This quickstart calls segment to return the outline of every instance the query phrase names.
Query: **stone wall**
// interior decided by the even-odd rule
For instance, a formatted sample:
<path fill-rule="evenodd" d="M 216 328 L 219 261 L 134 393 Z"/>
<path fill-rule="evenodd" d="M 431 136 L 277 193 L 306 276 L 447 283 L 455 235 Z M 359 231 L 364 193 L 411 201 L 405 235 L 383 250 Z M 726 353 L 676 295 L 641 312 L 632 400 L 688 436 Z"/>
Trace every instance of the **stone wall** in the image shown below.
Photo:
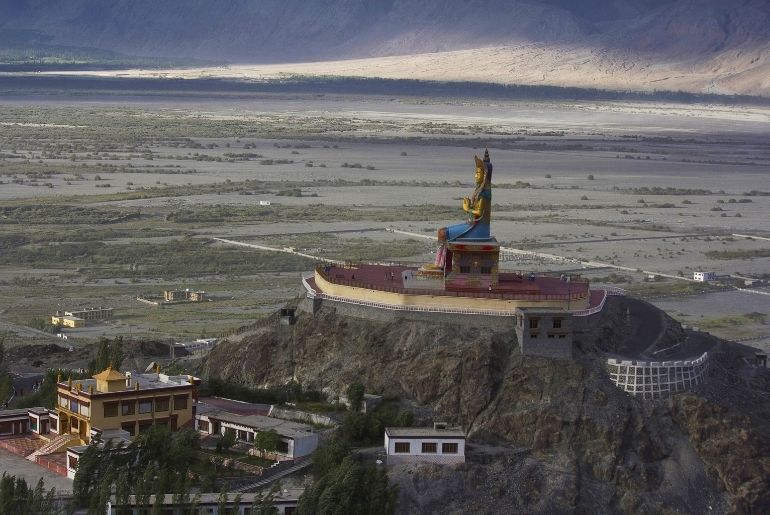
<path fill-rule="evenodd" d="M 322 306 L 335 309 L 337 314 L 350 317 L 386 322 L 397 320 L 424 321 L 438 323 L 462 324 L 471 327 L 481 327 L 504 331 L 513 329 L 516 317 L 510 316 L 478 315 L 472 315 L 453 313 L 425 312 L 398 310 L 390 310 L 356 304 L 333 301 L 328 299 L 305 299 L 299 302 L 298 310 L 312 314 L 320 310 Z"/>
<path fill-rule="evenodd" d="M 336 426 L 337 424 L 333 419 L 327 416 L 319 414 L 297 410 L 292 410 L 278 407 L 272 404 L 268 416 L 285 420 L 316 424 L 328 426 Z"/>

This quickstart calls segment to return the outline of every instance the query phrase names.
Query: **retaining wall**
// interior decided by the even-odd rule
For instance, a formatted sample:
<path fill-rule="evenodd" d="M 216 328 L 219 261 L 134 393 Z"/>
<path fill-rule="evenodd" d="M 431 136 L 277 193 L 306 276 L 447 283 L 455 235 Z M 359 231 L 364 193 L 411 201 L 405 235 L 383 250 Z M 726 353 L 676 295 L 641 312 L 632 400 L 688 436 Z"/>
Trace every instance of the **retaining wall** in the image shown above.
<path fill-rule="evenodd" d="M 453 324 L 461 323 L 466 326 L 491 328 L 499 330 L 514 330 L 515 319 L 512 313 L 510 316 L 497 316 L 476 314 L 468 315 L 453 313 L 427 312 L 400 310 L 391 310 L 357 304 L 333 301 L 334 300 L 315 298 L 317 299 L 303 299 L 299 305 L 299 310 L 314 314 L 323 306 L 330 307 L 336 310 L 338 314 L 351 317 L 386 322 L 397 320 L 410 320 L 448 323 Z"/>
<path fill-rule="evenodd" d="M 607 359 L 607 368 L 610 378 L 617 387 L 633 395 L 646 399 L 652 399 L 664 397 L 677 392 L 689 391 L 704 381 L 708 366 L 708 353 L 704 352 L 700 357 L 691 360 L 673 361 L 650 361 Z"/>

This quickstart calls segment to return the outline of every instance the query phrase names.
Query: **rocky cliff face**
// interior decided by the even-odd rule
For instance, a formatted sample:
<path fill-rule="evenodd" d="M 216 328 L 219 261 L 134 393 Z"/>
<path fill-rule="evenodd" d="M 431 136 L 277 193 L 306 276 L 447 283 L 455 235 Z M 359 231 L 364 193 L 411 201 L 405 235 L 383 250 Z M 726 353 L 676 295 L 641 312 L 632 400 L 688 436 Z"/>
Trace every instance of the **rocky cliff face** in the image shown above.
<path fill-rule="evenodd" d="M 437 417 L 463 425 L 475 447 L 467 465 L 458 469 L 400 466 L 391 471 L 391 478 L 401 485 L 400 509 L 404 512 L 442 513 L 527 511 L 556 512 L 653 512 L 681 510 L 691 512 L 762 512 L 770 508 L 770 441 L 767 422 L 769 373 L 754 369 L 750 383 L 732 384 L 726 395 L 720 381 L 746 376 L 745 365 L 726 344 L 711 358 L 719 363 L 707 388 L 692 394 L 682 394 L 665 401 L 641 402 L 617 390 L 604 373 L 597 349 L 622 340 L 629 321 L 622 319 L 629 311 L 623 298 L 612 301 L 601 319 L 579 338 L 582 351 L 574 362 L 520 356 L 513 331 L 495 331 L 452 324 L 399 320 L 380 322 L 340 316 L 326 307 L 315 315 L 303 314 L 295 326 L 272 326 L 242 341 L 218 345 L 204 365 L 204 373 L 259 386 L 282 385 L 294 377 L 305 385 L 341 393 L 352 381 L 363 381 L 368 391 L 400 396 L 430 408 Z M 661 313 L 660 337 L 677 338 L 675 328 Z M 750 417 L 734 398 L 746 398 L 758 416 Z"/>

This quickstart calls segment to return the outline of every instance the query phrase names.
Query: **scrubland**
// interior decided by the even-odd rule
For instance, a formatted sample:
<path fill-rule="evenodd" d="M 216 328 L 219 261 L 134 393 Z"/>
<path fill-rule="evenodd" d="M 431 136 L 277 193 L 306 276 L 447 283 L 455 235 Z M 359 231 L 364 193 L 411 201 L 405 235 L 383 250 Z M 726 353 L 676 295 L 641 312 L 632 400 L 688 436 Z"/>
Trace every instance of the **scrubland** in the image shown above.
<path fill-rule="evenodd" d="M 58 309 L 103 305 L 116 307 L 115 320 L 71 332 L 70 345 L 87 345 L 100 335 L 124 334 L 181 340 L 214 335 L 247 324 L 301 293 L 300 273 L 312 269 L 312 259 L 225 245 L 217 237 L 299 251 L 332 259 L 424 262 L 431 260 L 436 244 L 428 239 L 387 232 L 388 227 L 430 237 L 438 227 L 461 220 L 460 199 L 472 192 L 473 156 L 488 147 L 494 164 L 493 231 L 504 246 L 602 263 L 592 268 L 532 256 L 504 262 L 507 268 L 526 271 L 574 271 L 652 299 L 684 321 L 727 337 L 767 337 L 767 319 L 752 313 L 770 313 L 770 296 L 734 290 L 747 277 L 770 277 L 768 215 L 770 208 L 770 110 L 760 107 L 603 102 L 538 102 L 362 96 L 257 94 L 237 97 L 108 95 L 84 100 L 73 95 L 30 96 L 20 93 L 0 98 L 0 316 L 12 345 L 32 338 L 17 329 Z M 201 288 L 213 295 L 214 301 L 157 308 L 136 302 L 135 297 L 175 287 Z M 698 269 L 734 276 L 722 287 L 694 285 L 686 280 Z M 650 281 L 642 269 L 683 278 Z"/>

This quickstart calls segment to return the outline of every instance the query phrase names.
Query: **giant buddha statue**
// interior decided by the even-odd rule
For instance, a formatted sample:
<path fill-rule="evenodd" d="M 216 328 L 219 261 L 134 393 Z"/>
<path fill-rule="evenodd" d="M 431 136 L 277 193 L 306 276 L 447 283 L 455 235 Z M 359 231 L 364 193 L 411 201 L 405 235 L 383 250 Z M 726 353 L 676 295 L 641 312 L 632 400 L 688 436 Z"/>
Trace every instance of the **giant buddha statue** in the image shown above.
<path fill-rule="evenodd" d="M 476 165 L 475 172 L 475 188 L 471 197 L 464 198 L 462 207 L 467 216 L 468 221 L 438 229 L 438 240 L 443 243 L 458 240 L 469 240 L 482 241 L 491 239 L 490 227 L 491 215 L 491 187 L 492 167 L 488 150 L 485 150 L 484 159 L 474 156 Z"/>

